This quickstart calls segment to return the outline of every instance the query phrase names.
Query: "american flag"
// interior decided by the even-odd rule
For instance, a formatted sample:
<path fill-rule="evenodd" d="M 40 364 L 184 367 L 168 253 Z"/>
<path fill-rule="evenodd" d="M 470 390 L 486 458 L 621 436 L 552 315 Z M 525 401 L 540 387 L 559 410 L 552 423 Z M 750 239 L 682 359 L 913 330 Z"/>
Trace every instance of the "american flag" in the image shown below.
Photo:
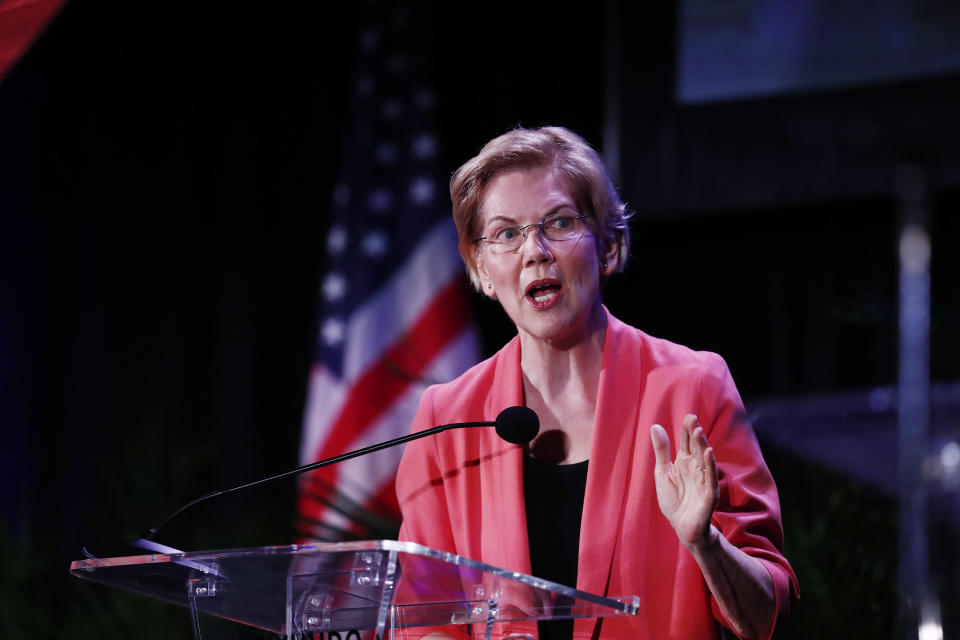
<path fill-rule="evenodd" d="M 333 194 L 333 218 L 326 242 L 327 265 L 321 279 L 321 305 L 315 361 L 310 375 L 300 459 L 305 464 L 409 433 L 420 394 L 428 384 L 451 379 L 476 362 L 478 350 L 464 269 L 456 250 L 457 238 L 450 215 L 446 178 L 438 157 L 438 141 L 434 130 L 435 96 L 424 80 L 423 58 L 410 35 L 414 15 L 403 7 L 371 12 L 358 36 L 354 91 L 344 142 L 340 176 Z M 400 522 L 393 481 L 403 447 L 396 447 L 311 472 L 300 483 L 297 532 L 304 538 L 324 540 L 393 537 Z"/>

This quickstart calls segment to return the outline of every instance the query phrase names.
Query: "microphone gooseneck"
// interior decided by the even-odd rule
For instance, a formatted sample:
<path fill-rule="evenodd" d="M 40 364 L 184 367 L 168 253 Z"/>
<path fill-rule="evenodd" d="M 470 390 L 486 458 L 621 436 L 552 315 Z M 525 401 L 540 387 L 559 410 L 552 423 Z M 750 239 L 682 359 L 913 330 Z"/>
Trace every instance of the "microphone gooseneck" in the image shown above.
<path fill-rule="evenodd" d="M 141 540 L 152 541 L 162 527 L 179 514 L 199 503 L 209 499 L 278 480 L 401 444 L 450 429 L 495 426 L 497 434 L 505 441 L 515 444 L 525 444 L 534 438 L 539 430 L 539 420 L 535 412 L 525 406 L 513 406 L 505 409 L 498 415 L 496 421 L 480 421 L 442 425 L 369 446 L 364 448 L 302 466 L 298 468 L 221 491 L 214 491 L 199 497 L 177 509 L 157 526 L 146 530 L 141 536 Z"/>

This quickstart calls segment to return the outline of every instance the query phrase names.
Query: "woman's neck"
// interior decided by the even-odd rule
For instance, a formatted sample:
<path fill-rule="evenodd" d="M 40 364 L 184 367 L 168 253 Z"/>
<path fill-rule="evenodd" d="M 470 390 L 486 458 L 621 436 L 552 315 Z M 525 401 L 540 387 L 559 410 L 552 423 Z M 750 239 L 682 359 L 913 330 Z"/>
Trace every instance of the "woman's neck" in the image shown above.
<path fill-rule="evenodd" d="M 525 386 L 532 385 L 544 399 L 550 399 L 570 392 L 594 394 L 599 381 L 606 330 L 606 315 L 599 301 L 587 321 L 579 339 L 570 344 L 557 344 L 537 339 L 528 335 L 521 334 L 521 365 Z"/>
<path fill-rule="evenodd" d="M 567 464 L 580 462 L 589 458 L 595 421 L 606 328 L 606 315 L 598 303 L 599 319 L 592 321 L 590 331 L 583 333 L 585 338 L 563 348 L 541 341 L 521 338 L 521 362 L 525 404 L 536 412 L 540 419 L 541 432 L 529 447 L 528 453 L 537 459 L 556 464 Z"/>

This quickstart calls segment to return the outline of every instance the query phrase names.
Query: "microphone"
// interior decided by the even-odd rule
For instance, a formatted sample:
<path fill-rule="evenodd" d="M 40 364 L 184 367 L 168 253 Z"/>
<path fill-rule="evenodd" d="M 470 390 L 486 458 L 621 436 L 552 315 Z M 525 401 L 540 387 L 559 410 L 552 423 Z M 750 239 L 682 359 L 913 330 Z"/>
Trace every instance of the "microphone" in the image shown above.
<path fill-rule="evenodd" d="M 515 444 L 525 444 L 535 438 L 539 430 L 539 420 L 537 414 L 526 406 L 513 406 L 505 409 L 498 414 L 496 421 L 496 431 L 499 437 L 508 442 Z"/>
<path fill-rule="evenodd" d="M 512 444 L 525 444 L 534 438 L 539 430 L 539 419 L 534 411 L 524 406 L 512 406 L 501 411 L 495 421 L 485 421 L 458 423 L 442 425 L 369 446 L 364 448 L 312 463 L 278 474 L 228 489 L 209 493 L 199 497 L 177 509 L 157 526 L 146 530 L 134 544 L 141 543 L 153 544 L 153 539 L 162 527 L 182 512 L 199 503 L 209 499 L 278 480 L 381 450 L 451 429 L 494 426 L 499 437 Z"/>

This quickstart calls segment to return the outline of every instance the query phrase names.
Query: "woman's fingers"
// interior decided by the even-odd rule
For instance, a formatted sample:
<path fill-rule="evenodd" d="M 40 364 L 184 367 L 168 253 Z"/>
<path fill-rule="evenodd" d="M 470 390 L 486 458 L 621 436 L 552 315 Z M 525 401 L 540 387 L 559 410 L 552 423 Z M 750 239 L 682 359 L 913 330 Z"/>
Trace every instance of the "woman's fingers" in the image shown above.
<path fill-rule="evenodd" d="M 671 455 L 669 438 L 664 428 L 658 424 L 653 424 L 650 433 L 655 456 L 655 463 L 657 472 L 665 471 L 669 464 Z"/>
<path fill-rule="evenodd" d="M 687 414 L 682 422 L 681 430 L 678 448 L 678 457 L 685 455 L 689 455 L 690 451 L 690 440 L 691 430 L 689 418 L 690 418 L 691 414 Z"/>
<path fill-rule="evenodd" d="M 655 456 L 655 474 L 657 497 L 661 511 L 670 523 L 685 546 L 695 544 L 709 534 L 710 520 L 718 498 L 718 468 L 713 449 L 709 445 L 705 434 L 695 414 L 686 414 L 676 437 L 677 452 L 676 459 L 672 459 L 670 439 L 666 430 L 659 424 L 651 425 L 651 439 Z"/>
<path fill-rule="evenodd" d="M 703 453 L 709 446 L 703 429 L 699 424 L 697 416 L 693 414 L 687 414 L 684 419 L 683 424 L 684 429 L 689 435 L 689 452 L 698 462 L 698 466 Z"/>
<path fill-rule="evenodd" d="M 718 484 L 718 468 L 715 455 L 712 447 L 707 447 L 705 450 L 702 458 L 705 471 L 705 480 L 708 487 L 716 487 Z"/>
<path fill-rule="evenodd" d="M 713 450 L 709 445 L 703 429 L 699 424 L 697 416 L 689 413 L 684 420 L 684 429 L 690 429 L 690 440 L 691 458 L 695 462 L 701 478 L 709 486 L 716 486 L 718 479 L 718 472 L 716 460 Z"/>
<path fill-rule="evenodd" d="M 681 427 L 676 460 L 672 459 L 671 444 L 667 432 L 659 423 L 651 426 L 651 439 L 655 455 L 656 471 L 664 474 L 673 465 L 676 470 L 689 481 L 705 480 L 709 486 L 715 486 L 718 476 L 717 465 L 713 450 L 709 445 L 704 432 L 695 414 L 687 414 L 684 418 Z"/>

